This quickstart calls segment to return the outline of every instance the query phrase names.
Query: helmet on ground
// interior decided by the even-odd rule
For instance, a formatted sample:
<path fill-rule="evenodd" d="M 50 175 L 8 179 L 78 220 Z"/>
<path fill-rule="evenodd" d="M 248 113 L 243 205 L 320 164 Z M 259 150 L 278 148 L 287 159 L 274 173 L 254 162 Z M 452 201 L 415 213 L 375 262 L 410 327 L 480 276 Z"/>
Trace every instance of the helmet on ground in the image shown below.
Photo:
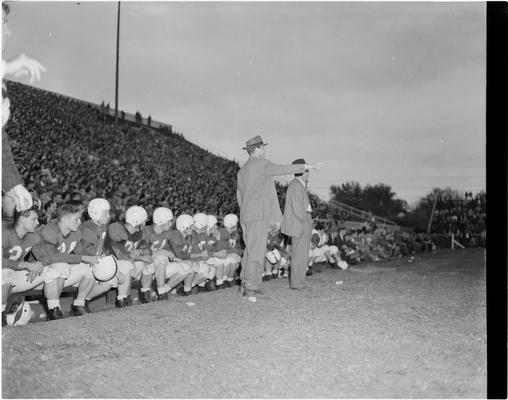
<path fill-rule="evenodd" d="M 110 255 L 110 256 L 103 257 L 97 260 L 97 261 L 92 267 L 92 272 L 94 277 L 97 281 L 104 282 L 111 280 L 115 276 L 117 272 L 117 263 L 114 257 Z"/>
<path fill-rule="evenodd" d="M 194 220 L 190 215 L 186 214 L 181 214 L 176 220 L 176 227 L 178 231 L 183 232 L 194 224 Z"/>
<path fill-rule="evenodd" d="M 156 208 L 153 214 L 153 223 L 157 225 L 162 225 L 173 220 L 173 214 L 172 212 L 169 208 L 163 207 L 158 207 L 160 208 Z"/>
<path fill-rule="evenodd" d="M 200 213 L 198 213 L 194 215 L 194 224 L 196 228 L 197 229 L 201 229 L 207 226 L 208 222 L 208 218 L 206 214 Z"/>
<path fill-rule="evenodd" d="M 127 209 L 125 217 L 126 222 L 133 226 L 137 226 L 145 222 L 148 218 L 146 210 L 143 207 L 139 206 L 132 206 Z"/>
<path fill-rule="evenodd" d="M 225 227 L 227 228 L 231 228 L 235 227 L 238 223 L 238 217 L 234 214 L 227 214 L 224 218 L 223 222 Z"/>
<path fill-rule="evenodd" d="M 31 308 L 30 304 L 24 301 L 20 301 L 15 303 L 10 306 L 8 311 L 6 314 L 6 318 L 8 326 L 17 326 L 26 325 L 32 318 L 34 314 Z"/>
<path fill-rule="evenodd" d="M 208 215 L 208 221 L 207 225 L 209 229 L 210 228 L 214 227 L 217 223 L 218 222 L 216 217 L 212 215 Z"/>
<path fill-rule="evenodd" d="M 90 201 L 87 208 L 88 214 L 92 220 L 98 220 L 102 216 L 103 212 L 107 210 L 108 212 L 110 209 L 110 204 L 107 199 L 99 198 L 95 198 Z"/>
<path fill-rule="evenodd" d="M 276 249 L 269 251 L 264 255 L 270 264 L 274 265 L 281 261 L 281 257 L 280 252 Z"/>

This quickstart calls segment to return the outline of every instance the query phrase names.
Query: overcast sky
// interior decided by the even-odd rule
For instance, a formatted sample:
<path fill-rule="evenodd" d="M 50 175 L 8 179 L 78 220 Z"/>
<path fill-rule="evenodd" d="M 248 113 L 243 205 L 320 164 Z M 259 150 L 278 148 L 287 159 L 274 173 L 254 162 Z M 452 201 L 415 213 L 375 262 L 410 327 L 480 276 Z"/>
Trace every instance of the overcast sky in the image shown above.
<path fill-rule="evenodd" d="M 242 162 L 247 158 L 241 148 L 250 137 L 259 134 L 268 142 L 267 157 L 277 163 L 289 163 L 298 158 L 324 162 L 323 169 L 310 175 L 310 190 L 328 200 L 330 185 L 355 180 L 362 184 L 383 182 L 392 186 L 398 197 L 412 203 L 438 185 L 476 192 L 485 188 L 485 54 L 486 3 L 227 3 L 159 3 L 123 2 L 121 6 L 121 35 L 119 107 L 128 112 L 151 113 L 153 119 L 171 124 L 190 139 L 208 144 L 212 148 Z M 7 41 L 4 58 L 10 58 L 22 52 L 42 62 L 49 70 L 35 86 L 97 103 L 104 99 L 114 105 L 116 3 L 12 2 L 8 25 L 13 34 Z"/>

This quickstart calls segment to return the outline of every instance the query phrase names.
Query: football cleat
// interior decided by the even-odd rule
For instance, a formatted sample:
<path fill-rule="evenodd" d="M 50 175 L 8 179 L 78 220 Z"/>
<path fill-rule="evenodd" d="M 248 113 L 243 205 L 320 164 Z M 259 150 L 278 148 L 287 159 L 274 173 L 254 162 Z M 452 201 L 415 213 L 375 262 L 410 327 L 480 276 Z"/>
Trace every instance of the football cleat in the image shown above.
<path fill-rule="evenodd" d="M 89 306 L 90 302 L 90 300 L 85 300 L 85 304 L 84 308 L 86 313 L 92 313 L 92 312 Z"/>
<path fill-rule="evenodd" d="M 230 288 L 231 288 L 232 284 L 232 282 L 230 281 L 224 281 L 223 285 L 223 289 Z"/>
<path fill-rule="evenodd" d="M 159 295 L 158 296 L 158 301 L 169 300 L 169 296 L 167 292 Z"/>
<path fill-rule="evenodd" d="M 6 326 L 7 324 L 6 313 L 4 312 L 2 312 L 2 327 Z"/>
<path fill-rule="evenodd" d="M 120 300 L 117 299 L 115 302 L 115 307 L 118 308 L 124 308 L 128 306 L 127 303 L 127 299 L 125 298 Z"/>
<path fill-rule="evenodd" d="M 205 290 L 208 291 L 213 291 L 217 290 L 217 288 L 214 281 L 213 280 L 209 280 L 205 285 Z"/>
<path fill-rule="evenodd" d="M 87 313 L 84 306 L 80 306 L 72 305 L 69 314 L 71 316 L 81 316 L 86 314 Z"/>
<path fill-rule="evenodd" d="M 204 291 L 204 288 L 203 288 L 199 286 L 194 286 L 191 290 L 191 292 L 190 293 L 194 295 L 197 294 L 202 293 L 200 292 Z"/>
<path fill-rule="evenodd" d="M 62 310 L 58 307 L 54 307 L 56 308 L 49 309 L 46 315 L 46 319 L 47 321 L 60 319 L 64 318 L 64 316 Z"/>
<path fill-rule="evenodd" d="M 222 284 L 216 284 L 216 290 L 223 289 L 224 289 L 224 283 Z"/>
<path fill-rule="evenodd" d="M 144 304 L 149 303 L 152 301 L 151 292 L 149 291 L 143 291 L 145 292 L 140 292 L 138 297 L 139 299 L 139 304 Z"/>
<path fill-rule="evenodd" d="M 125 299 L 125 306 L 131 306 L 133 302 L 132 303 L 132 299 L 131 295 L 128 295 Z"/>

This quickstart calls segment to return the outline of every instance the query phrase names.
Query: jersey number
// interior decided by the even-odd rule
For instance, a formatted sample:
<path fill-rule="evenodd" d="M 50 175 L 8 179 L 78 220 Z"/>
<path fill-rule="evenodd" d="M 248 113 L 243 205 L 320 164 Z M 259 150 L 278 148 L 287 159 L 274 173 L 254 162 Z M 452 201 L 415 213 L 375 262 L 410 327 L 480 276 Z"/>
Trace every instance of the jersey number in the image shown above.
<path fill-rule="evenodd" d="M 69 254 L 73 251 L 76 246 L 77 242 L 76 241 L 72 241 L 70 245 L 67 253 Z M 66 245 L 64 241 L 58 248 L 58 250 L 62 253 L 66 253 Z"/>
<path fill-rule="evenodd" d="M 11 254 L 11 257 L 10 255 L 9 260 L 16 261 L 19 259 L 22 253 L 23 252 L 21 247 L 19 246 L 15 246 L 9 250 L 9 254 Z M 29 247 L 25 249 L 25 254 L 28 254 L 30 251 L 32 247 Z"/>
<path fill-rule="evenodd" d="M 153 251 L 156 251 L 164 248 L 166 244 L 167 240 L 168 239 L 163 239 L 161 244 L 159 247 L 159 240 L 154 241 L 151 247 L 152 252 Z"/>
<path fill-rule="evenodd" d="M 139 241 L 134 242 L 127 240 L 124 245 L 125 249 L 130 252 L 131 251 L 137 248 Z"/>

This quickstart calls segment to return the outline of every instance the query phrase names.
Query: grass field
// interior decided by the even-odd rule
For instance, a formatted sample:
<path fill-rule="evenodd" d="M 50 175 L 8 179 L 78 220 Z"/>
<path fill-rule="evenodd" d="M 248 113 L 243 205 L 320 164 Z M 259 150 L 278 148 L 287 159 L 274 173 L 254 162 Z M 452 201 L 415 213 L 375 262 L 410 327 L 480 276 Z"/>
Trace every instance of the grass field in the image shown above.
<path fill-rule="evenodd" d="M 241 398 L 264 397 L 289 398 L 365 398 L 450 397 L 477 398 L 486 396 L 486 345 L 485 270 L 483 249 L 469 249 L 457 251 L 444 250 L 436 255 L 422 253 L 411 263 L 405 258 L 381 264 L 368 264 L 345 271 L 325 270 L 308 278 L 309 292 L 290 291 L 286 279 L 264 283 L 264 298 L 252 303 L 239 296 L 235 288 L 116 310 L 112 309 L 84 316 L 2 330 L 2 396 L 8 398 L 88 398 L 125 398 L 170 397 Z"/>

